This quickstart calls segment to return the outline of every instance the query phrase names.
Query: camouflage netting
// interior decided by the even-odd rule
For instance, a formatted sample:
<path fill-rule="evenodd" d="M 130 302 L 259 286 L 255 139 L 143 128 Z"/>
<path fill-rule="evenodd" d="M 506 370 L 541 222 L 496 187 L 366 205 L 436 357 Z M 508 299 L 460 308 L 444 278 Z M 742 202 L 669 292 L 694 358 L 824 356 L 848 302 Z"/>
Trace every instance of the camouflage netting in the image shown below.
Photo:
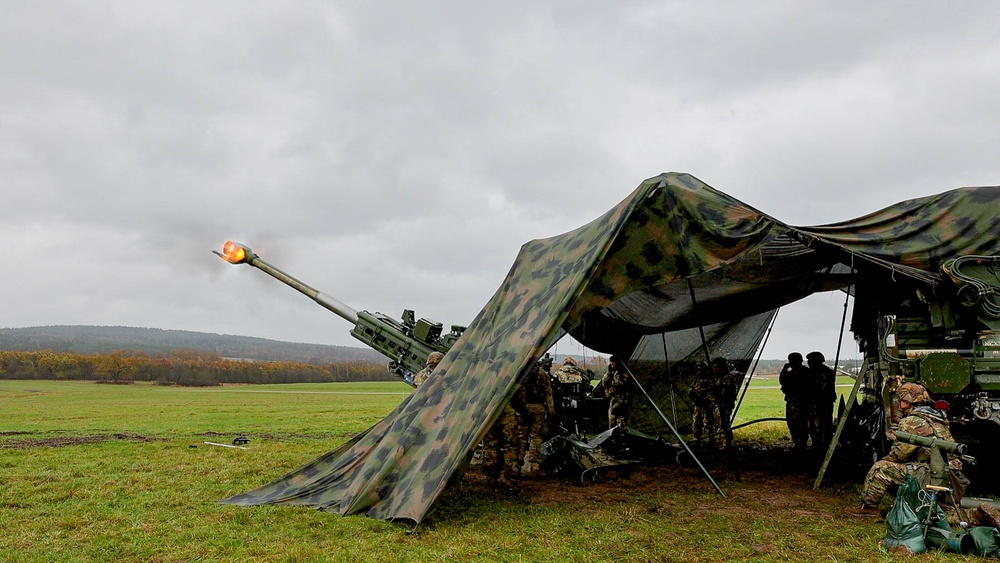
<path fill-rule="evenodd" d="M 998 254 L 1000 188 L 965 188 L 901 203 L 853 221 L 818 227 L 794 227 L 782 223 L 685 174 L 668 173 L 644 181 L 628 198 L 596 220 L 562 235 L 525 244 L 500 288 L 426 382 L 380 422 L 341 447 L 271 483 L 222 501 L 242 505 L 278 503 L 311 505 L 345 515 L 363 513 L 376 518 L 421 521 L 456 472 L 460 470 L 535 361 L 566 332 L 592 349 L 629 358 L 639 378 L 659 405 L 669 405 L 685 388 L 686 366 L 697 357 L 703 327 L 712 357 L 725 356 L 742 369 L 748 364 L 776 308 L 816 292 L 843 289 L 877 291 L 902 277 L 933 286 L 940 280 L 939 267 L 944 259 L 965 254 Z M 651 428 L 657 424 L 649 412 L 636 412 L 636 425 Z"/>

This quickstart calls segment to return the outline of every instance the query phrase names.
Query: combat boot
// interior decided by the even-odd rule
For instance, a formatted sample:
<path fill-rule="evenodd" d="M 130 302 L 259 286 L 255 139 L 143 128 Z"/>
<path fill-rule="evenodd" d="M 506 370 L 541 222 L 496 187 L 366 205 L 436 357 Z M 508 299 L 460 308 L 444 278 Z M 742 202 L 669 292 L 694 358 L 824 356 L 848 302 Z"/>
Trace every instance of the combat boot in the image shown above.
<path fill-rule="evenodd" d="M 873 507 L 863 503 L 861 505 L 850 507 L 844 511 L 846 513 L 854 516 L 863 517 L 880 517 L 881 513 L 878 507 Z"/>

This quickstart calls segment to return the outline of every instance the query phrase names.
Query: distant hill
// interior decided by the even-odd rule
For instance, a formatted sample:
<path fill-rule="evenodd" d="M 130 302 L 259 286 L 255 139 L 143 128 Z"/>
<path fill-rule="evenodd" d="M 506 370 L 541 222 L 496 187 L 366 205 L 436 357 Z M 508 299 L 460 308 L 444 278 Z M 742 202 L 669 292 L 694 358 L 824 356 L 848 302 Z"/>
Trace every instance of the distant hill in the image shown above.
<path fill-rule="evenodd" d="M 260 338 L 176 330 L 113 326 L 45 326 L 22 328 L 0 328 L 0 350 L 17 351 L 50 350 L 54 352 L 75 352 L 83 354 L 106 354 L 116 350 L 141 351 L 151 354 L 165 355 L 178 350 L 218 353 L 222 357 L 243 358 L 264 361 L 286 361 L 324 364 L 347 360 L 360 360 L 384 363 L 385 359 L 382 355 L 368 348 L 285 342 Z"/>

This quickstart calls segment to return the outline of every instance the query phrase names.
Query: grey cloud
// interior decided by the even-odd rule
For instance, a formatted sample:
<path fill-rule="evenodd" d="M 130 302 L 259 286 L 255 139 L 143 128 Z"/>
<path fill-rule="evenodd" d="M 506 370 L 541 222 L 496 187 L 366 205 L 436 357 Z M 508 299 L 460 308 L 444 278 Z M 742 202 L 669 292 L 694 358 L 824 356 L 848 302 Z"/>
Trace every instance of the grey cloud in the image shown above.
<path fill-rule="evenodd" d="M 595 218 L 629 194 L 643 179 L 665 171 L 684 171 L 786 222 L 816 224 L 851 218 L 889 204 L 963 185 L 998 183 L 997 132 L 990 118 L 998 112 L 1000 9 L 993 4 L 823 3 L 645 2 L 612 5 L 602 2 L 472 4 L 464 2 L 306 2 L 288 6 L 266 2 L 93 3 L 5 3 L 0 26 L 0 59 L 6 83 L 0 94 L 0 164 L 5 181 L 0 248 L 18 273 L 3 288 L 23 298 L 9 307 L 0 325 L 65 324 L 129 324 L 353 345 L 343 322 L 256 271 L 225 265 L 210 253 L 228 239 L 244 241 L 277 265 L 352 305 L 396 315 L 406 306 L 445 323 L 468 323 L 498 286 L 522 243 L 567 231 Z M 840 307 L 819 299 L 802 303 L 806 313 L 783 338 L 826 330 L 815 314 Z"/>

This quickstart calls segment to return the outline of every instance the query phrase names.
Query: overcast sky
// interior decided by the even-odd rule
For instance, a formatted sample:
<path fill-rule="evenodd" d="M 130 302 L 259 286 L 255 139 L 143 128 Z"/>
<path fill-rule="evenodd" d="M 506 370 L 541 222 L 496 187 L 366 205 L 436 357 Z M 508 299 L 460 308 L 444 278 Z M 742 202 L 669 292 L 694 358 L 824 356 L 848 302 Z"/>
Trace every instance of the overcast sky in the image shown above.
<path fill-rule="evenodd" d="M 966 185 L 1000 185 L 1000 2 L 937 2 L 479 2 L 25 1 L 0 0 L 0 169 L 4 185 L 0 219 L 0 327 L 55 325 L 120 325 L 244 335 L 291 341 L 355 345 L 346 322 L 260 272 L 228 265 L 209 252 L 230 239 L 246 243 L 273 264 L 354 307 L 398 316 L 405 307 L 448 325 L 470 322 L 500 284 L 523 242 L 563 233 L 593 219 L 626 197 L 643 179 L 668 171 L 686 172 L 785 222 L 812 226 L 857 217 L 896 202 Z M 783 357 L 789 349 L 835 352 L 844 294 L 819 295 L 782 310 L 764 357 Z M 843 355 L 857 356 L 850 339 Z"/>

